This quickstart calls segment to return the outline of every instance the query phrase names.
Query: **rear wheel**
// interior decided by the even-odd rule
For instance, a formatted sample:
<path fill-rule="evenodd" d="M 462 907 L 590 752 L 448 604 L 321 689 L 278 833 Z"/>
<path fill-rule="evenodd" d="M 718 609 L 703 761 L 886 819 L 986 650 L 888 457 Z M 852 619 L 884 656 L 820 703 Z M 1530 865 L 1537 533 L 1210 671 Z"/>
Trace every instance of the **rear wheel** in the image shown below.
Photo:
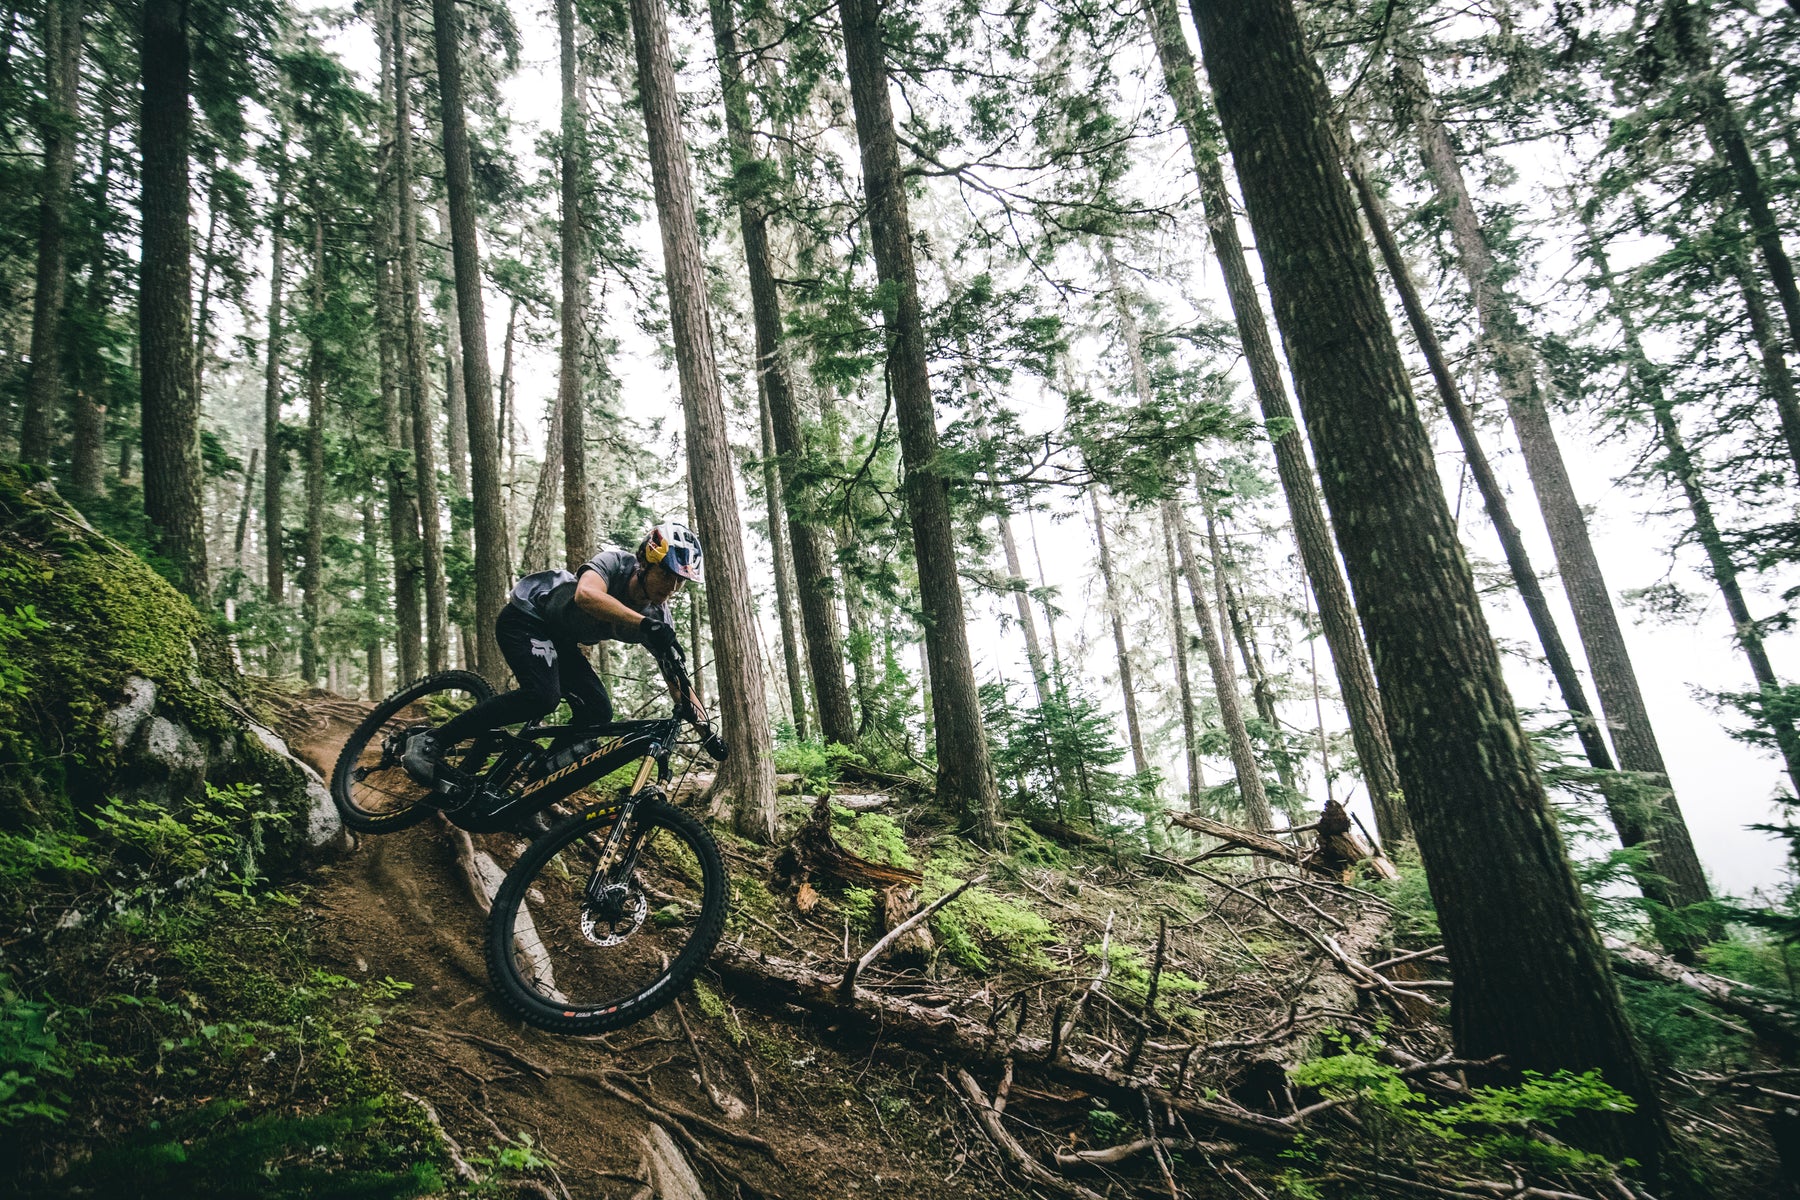
<path fill-rule="evenodd" d="M 358 833 L 378 833 L 399 830 L 418 823 L 431 813 L 430 789 L 414 781 L 400 763 L 410 736 L 440 725 L 493 695 L 491 686 L 480 676 L 468 671 L 449 671 L 426 677 L 398 691 L 379 704 L 352 733 L 341 752 L 332 776 L 331 794 L 345 825 Z"/>
<path fill-rule="evenodd" d="M 509 872 L 495 898 L 488 925 L 487 961 L 490 977 L 505 1007 L 534 1026 L 565 1034 L 598 1033 L 633 1023 L 668 1003 L 704 964 L 722 934 L 727 908 L 725 867 L 714 839 L 692 816 L 661 801 L 645 801 L 637 807 L 623 839 L 621 863 L 602 876 L 595 869 L 621 809 L 603 806 L 575 814 L 539 838 Z"/>

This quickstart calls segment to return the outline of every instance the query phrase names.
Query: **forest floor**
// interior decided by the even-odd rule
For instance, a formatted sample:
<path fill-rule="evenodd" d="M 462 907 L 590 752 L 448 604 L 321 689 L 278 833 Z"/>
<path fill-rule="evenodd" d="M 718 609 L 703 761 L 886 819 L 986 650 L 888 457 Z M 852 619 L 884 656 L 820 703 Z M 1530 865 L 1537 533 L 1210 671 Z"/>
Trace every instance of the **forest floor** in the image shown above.
<path fill-rule="evenodd" d="M 701 1012 L 692 993 L 637 1027 L 594 1038 L 571 1038 L 542 1033 L 506 1016 L 491 999 L 481 953 L 484 923 L 443 825 L 433 822 L 383 837 L 365 838 L 351 853 L 317 873 L 303 907 L 323 964 L 356 979 L 397 979 L 412 984 L 408 1002 L 376 1034 L 375 1061 L 413 1094 L 431 1103 L 448 1137 L 461 1148 L 506 1145 L 526 1133 L 572 1197 L 632 1197 L 647 1183 L 645 1139 L 650 1121 L 644 1110 L 596 1081 L 635 1093 L 679 1122 L 685 1112 L 727 1123 L 700 1075 L 703 1068 L 721 1093 L 741 1097 L 749 1112 L 734 1128 L 768 1149 L 710 1138 L 696 1167 L 743 1196 L 808 1197 L 870 1195 L 973 1197 L 992 1195 L 991 1184 L 968 1170 L 954 1140 L 946 1143 L 931 1092 L 908 1084 L 928 1063 L 874 1062 L 821 1043 L 802 1029 L 749 1012 L 729 1011 L 723 1021 Z M 327 776 L 349 726 L 336 718 L 294 748 Z M 481 842 L 505 864 L 524 846 L 519 838 L 494 834 Z"/>
<path fill-rule="evenodd" d="M 1286 1075 L 1319 1048 L 1321 1029 L 1343 1030 L 1339 1060 L 1366 1064 L 1370 1086 L 1402 1078 L 1441 1099 L 1468 1096 L 1456 1063 L 1428 1069 L 1448 1048 L 1443 1019 L 1449 982 L 1415 871 L 1379 893 L 1229 859 L 1180 870 L 1169 859 L 1126 862 L 1072 829 L 1061 846 L 1016 825 L 1012 855 L 985 856 L 936 828 L 929 806 L 896 794 L 873 816 L 832 808 L 832 829 L 850 850 L 895 867 L 920 867 L 926 899 L 980 873 L 987 881 L 943 913 L 935 959 L 870 969 L 850 1005 L 834 1006 L 831 983 L 881 931 L 869 893 L 823 880 L 803 913 L 769 849 L 720 835 L 733 878 L 732 920 L 714 964 L 679 1002 L 639 1025 L 601 1037 L 570 1039 L 525 1028 L 491 1001 L 480 951 L 484 925 L 449 827 L 436 821 L 361 843 L 308 879 L 300 908 L 320 964 L 358 981 L 400 980 L 412 987 L 375 1030 L 368 1052 L 408 1093 L 428 1104 L 460 1163 L 514 1147 L 519 1194 L 627 1199 L 683 1195 L 659 1167 L 653 1123 L 670 1131 L 706 1196 L 1103 1196 L 1527 1195 L 1524 1175 L 1406 1127 L 1403 1110 L 1361 1114 Z M 1689 1074 L 1685 1131 L 1711 1140 L 1708 1154 L 1755 1195 L 1780 1195 L 1774 1157 L 1760 1135 Z M 1676 1042 L 1700 1028 L 1717 1077 L 1777 1062 L 1678 998 L 1652 1004 Z M 334 699 L 290 711 L 286 733 L 297 752 L 328 776 L 356 709 Z M 504 867 L 524 848 L 521 837 L 495 834 L 475 841 Z M 811 800 L 783 798 L 783 838 L 807 823 Z M 1406 1161 L 1407 1179 L 1378 1181 L 1386 1153 Z M 1581 1176 L 1552 1161 L 1540 1173 L 1565 1182 Z M 1364 1143 L 1356 1156 L 1335 1151 L 1339 1141 Z"/>

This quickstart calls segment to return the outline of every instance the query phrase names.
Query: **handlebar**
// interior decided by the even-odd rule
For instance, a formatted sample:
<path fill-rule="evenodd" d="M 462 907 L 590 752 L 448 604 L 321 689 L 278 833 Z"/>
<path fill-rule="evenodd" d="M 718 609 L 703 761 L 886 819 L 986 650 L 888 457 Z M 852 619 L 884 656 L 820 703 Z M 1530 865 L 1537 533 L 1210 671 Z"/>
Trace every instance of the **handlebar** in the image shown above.
<path fill-rule="evenodd" d="M 676 716 L 690 724 L 702 735 L 702 744 L 708 755 L 721 763 L 728 757 L 729 748 L 721 736 L 714 730 L 710 721 L 701 716 L 689 699 L 693 691 L 681 647 L 676 643 L 663 650 L 652 651 L 674 700 Z"/>

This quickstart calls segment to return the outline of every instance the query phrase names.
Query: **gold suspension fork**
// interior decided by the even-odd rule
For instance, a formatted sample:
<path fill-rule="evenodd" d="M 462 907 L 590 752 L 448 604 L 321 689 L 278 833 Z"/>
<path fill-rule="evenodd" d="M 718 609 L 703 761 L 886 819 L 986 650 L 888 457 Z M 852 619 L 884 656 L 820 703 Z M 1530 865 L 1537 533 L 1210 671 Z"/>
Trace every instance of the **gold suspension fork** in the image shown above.
<path fill-rule="evenodd" d="M 621 851 L 625 845 L 626 823 L 633 809 L 632 801 L 644 787 L 657 762 L 655 756 L 647 754 L 642 760 L 633 783 L 625 795 L 625 806 L 609 835 L 591 875 L 588 889 L 591 895 L 600 881 L 606 878 L 618 860 Z"/>

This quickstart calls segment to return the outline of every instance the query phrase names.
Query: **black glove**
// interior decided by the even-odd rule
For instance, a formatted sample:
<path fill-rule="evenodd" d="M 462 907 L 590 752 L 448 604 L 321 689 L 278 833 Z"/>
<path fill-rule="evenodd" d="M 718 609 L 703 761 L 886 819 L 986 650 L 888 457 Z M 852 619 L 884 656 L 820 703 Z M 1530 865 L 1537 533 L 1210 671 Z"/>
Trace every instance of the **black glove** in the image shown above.
<path fill-rule="evenodd" d="M 703 743 L 703 747 L 709 756 L 717 762 L 724 762 L 729 756 L 729 747 L 721 736 L 715 732 L 707 733 Z"/>
<path fill-rule="evenodd" d="M 669 650 L 677 645 L 677 636 L 673 627 L 655 615 L 645 615 L 639 623 L 639 629 L 645 645 L 653 650 Z"/>

